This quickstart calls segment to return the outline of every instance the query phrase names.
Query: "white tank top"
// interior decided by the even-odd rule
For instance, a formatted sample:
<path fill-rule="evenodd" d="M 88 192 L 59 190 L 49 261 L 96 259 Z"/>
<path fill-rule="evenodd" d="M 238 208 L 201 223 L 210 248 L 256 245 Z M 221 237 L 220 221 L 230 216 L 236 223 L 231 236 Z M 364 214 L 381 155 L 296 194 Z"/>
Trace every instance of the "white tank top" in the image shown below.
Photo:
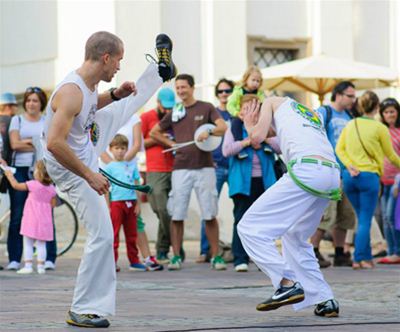
<path fill-rule="evenodd" d="M 80 89 L 83 95 L 82 108 L 79 114 L 75 117 L 69 134 L 67 139 L 67 143 L 79 159 L 90 167 L 93 159 L 97 160 L 92 142 L 90 138 L 90 130 L 91 130 L 97 108 L 98 93 L 97 92 L 97 86 L 95 91 L 91 91 L 86 85 L 82 78 L 73 70 L 61 83 L 59 83 L 51 96 L 46 108 L 46 116 L 44 128 L 44 139 L 47 143 L 47 135 L 54 113 L 51 107 L 52 100 L 57 91 L 64 85 L 70 83 L 76 84 Z M 44 158 L 56 162 L 56 161 L 52 153 L 47 150 L 44 144 Z"/>
<path fill-rule="evenodd" d="M 317 155 L 332 161 L 336 160 L 333 149 L 327 138 L 326 132 L 322 120 L 316 112 L 288 97 L 273 114 L 273 122 L 279 142 L 283 157 L 285 162 L 306 156 Z"/>

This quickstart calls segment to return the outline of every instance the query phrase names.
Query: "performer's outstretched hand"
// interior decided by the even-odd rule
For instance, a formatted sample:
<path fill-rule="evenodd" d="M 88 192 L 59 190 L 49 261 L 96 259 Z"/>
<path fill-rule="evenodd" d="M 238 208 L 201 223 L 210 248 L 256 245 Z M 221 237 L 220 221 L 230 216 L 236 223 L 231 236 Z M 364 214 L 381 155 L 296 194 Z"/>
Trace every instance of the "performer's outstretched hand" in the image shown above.
<path fill-rule="evenodd" d="M 119 98 L 121 99 L 126 97 L 130 95 L 131 94 L 136 95 L 137 93 L 137 89 L 135 83 L 130 81 L 125 81 L 127 82 L 122 83 L 121 86 L 114 90 L 114 95 Z"/>

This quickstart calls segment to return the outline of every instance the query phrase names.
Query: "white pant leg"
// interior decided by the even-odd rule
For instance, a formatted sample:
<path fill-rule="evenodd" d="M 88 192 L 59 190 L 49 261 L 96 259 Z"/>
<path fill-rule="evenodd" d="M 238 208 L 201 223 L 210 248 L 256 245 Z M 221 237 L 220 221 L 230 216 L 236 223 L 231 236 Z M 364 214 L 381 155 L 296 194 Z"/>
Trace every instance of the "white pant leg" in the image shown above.
<path fill-rule="evenodd" d="M 324 279 L 322 274 L 312 246 L 308 240 L 318 227 L 323 213 L 328 204 L 328 199 L 317 198 L 314 203 L 309 209 L 288 232 L 285 233 L 282 238 L 282 248 L 283 256 L 294 272 L 296 276 L 296 280 L 303 286 L 305 293 L 305 300 L 292 306 L 296 311 L 309 306 L 317 304 L 330 299 L 334 298 L 331 288 Z"/>
<path fill-rule="evenodd" d="M 71 311 L 81 314 L 96 314 L 100 316 L 114 315 L 115 311 L 116 278 L 115 269 L 115 264 L 113 252 L 113 229 L 109 211 L 104 196 L 99 195 L 81 178 L 68 171 L 67 171 L 52 163 L 47 160 L 46 165 L 49 174 L 60 190 L 67 193 L 69 200 L 74 208 L 79 218 L 84 224 L 87 231 L 87 239 L 85 245 L 84 251 L 79 268 L 77 278 Z"/>
<path fill-rule="evenodd" d="M 44 262 L 46 259 L 47 253 L 46 246 L 46 242 L 44 241 L 36 240 L 37 259 L 38 263 L 39 261 Z"/>
<path fill-rule="evenodd" d="M 106 150 L 109 144 L 119 129 L 124 126 L 133 115 L 144 106 L 147 102 L 161 86 L 163 82 L 158 73 L 158 65 L 151 63 L 140 77 L 136 83 L 137 93 L 135 96 L 132 95 L 119 101 L 112 103 L 97 111 L 95 117 L 95 122 L 98 128 L 97 141 L 95 144 L 95 150 L 98 156 Z"/>
<path fill-rule="evenodd" d="M 28 261 L 32 261 L 33 259 L 33 250 L 34 242 L 35 240 L 26 236 L 23 236 L 23 246 L 24 258 L 25 262 Z"/>
<path fill-rule="evenodd" d="M 279 287 L 282 278 L 298 280 L 297 273 L 303 279 L 303 274 L 309 273 L 306 269 L 302 270 L 297 264 L 293 264 L 292 258 L 294 250 L 301 259 L 310 259 L 310 247 L 305 247 L 303 241 L 296 242 L 285 248 L 285 259 L 280 255 L 275 245 L 275 240 L 288 233 L 290 238 L 292 232 L 296 232 L 297 222 L 301 225 L 301 230 L 306 238 L 314 232 L 318 226 L 319 220 L 328 201 L 317 197 L 306 192 L 295 184 L 287 173 L 274 185 L 265 192 L 249 209 L 238 224 L 238 232 L 245 250 L 263 272 L 269 275 L 275 288 Z M 302 164 L 294 166 L 294 172 L 304 183 L 318 190 L 328 190 L 339 187 L 339 175 L 338 170 L 323 166 L 308 164 Z M 299 223 L 309 212 L 314 217 L 318 215 L 317 221 Z M 310 212 L 313 208 L 317 211 Z M 315 263 L 315 255 L 312 259 Z M 311 271 L 315 272 L 312 266 Z"/>

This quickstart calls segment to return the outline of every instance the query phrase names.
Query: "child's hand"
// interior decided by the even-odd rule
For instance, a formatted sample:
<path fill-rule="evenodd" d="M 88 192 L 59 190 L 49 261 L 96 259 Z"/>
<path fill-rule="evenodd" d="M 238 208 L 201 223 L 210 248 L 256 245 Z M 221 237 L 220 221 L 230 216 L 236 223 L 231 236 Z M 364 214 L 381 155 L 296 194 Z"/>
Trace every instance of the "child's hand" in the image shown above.
<path fill-rule="evenodd" d="M 399 189 L 397 186 L 393 188 L 393 197 L 397 198 L 398 194 L 398 189 Z"/>
<path fill-rule="evenodd" d="M 137 201 L 135 206 L 135 210 L 134 211 L 136 216 L 139 216 L 140 214 L 140 206 L 139 201 Z"/>

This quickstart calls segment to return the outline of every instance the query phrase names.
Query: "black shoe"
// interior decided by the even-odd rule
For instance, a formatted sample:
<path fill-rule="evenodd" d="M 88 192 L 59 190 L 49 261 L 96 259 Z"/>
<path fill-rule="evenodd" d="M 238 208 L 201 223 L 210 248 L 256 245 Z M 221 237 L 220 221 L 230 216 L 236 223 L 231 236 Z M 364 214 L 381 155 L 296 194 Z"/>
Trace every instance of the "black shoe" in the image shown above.
<path fill-rule="evenodd" d="M 314 250 L 316 257 L 318 260 L 318 261 L 320 268 L 326 268 L 330 266 L 331 266 L 331 262 L 325 259 L 323 255 L 317 250 Z"/>
<path fill-rule="evenodd" d="M 319 316 L 328 317 L 338 317 L 339 315 L 339 306 L 338 302 L 334 299 L 330 299 L 317 305 L 314 311 L 315 315 Z"/>
<path fill-rule="evenodd" d="M 159 34 L 156 38 L 156 51 L 158 59 L 159 73 L 164 82 L 170 80 L 176 76 L 177 71 L 175 66 L 172 60 L 172 52 L 173 44 L 170 38 L 165 34 Z"/>
<path fill-rule="evenodd" d="M 334 266 L 337 267 L 350 267 L 352 266 L 352 262 L 350 253 L 345 253 L 342 255 L 335 255 L 334 260 Z"/>
<path fill-rule="evenodd" d="M 282 286 L 276 291 L 272 297 L 261 303 L 257 305 L 256 309 L 259 311 L 265 311 L 274 310 L 282 306 L 297 303 L 303 301 L 305 297 L 304 295 L 304 291 L 302 287 L 298 281 L 293 286 L 289 287 Z"/>
<path fill-rule="evenodd" d="M 91 328 L 105 328 L 109 327 L 110 323 L 109 322 L 106 318 L 93 314 L 78 314 L 71 311 L 69 311 L 68 314 L 67 321 L 66 319 L 67 324 L 75 326 Z"/>
<path fill-rule="evenodd" d="M 373 254 L 373 258 L 377 258 L 386 257 L 388 253 L 387 252 L 386 250 L 382 250 L 380 251 L 374 255 Z"/>

